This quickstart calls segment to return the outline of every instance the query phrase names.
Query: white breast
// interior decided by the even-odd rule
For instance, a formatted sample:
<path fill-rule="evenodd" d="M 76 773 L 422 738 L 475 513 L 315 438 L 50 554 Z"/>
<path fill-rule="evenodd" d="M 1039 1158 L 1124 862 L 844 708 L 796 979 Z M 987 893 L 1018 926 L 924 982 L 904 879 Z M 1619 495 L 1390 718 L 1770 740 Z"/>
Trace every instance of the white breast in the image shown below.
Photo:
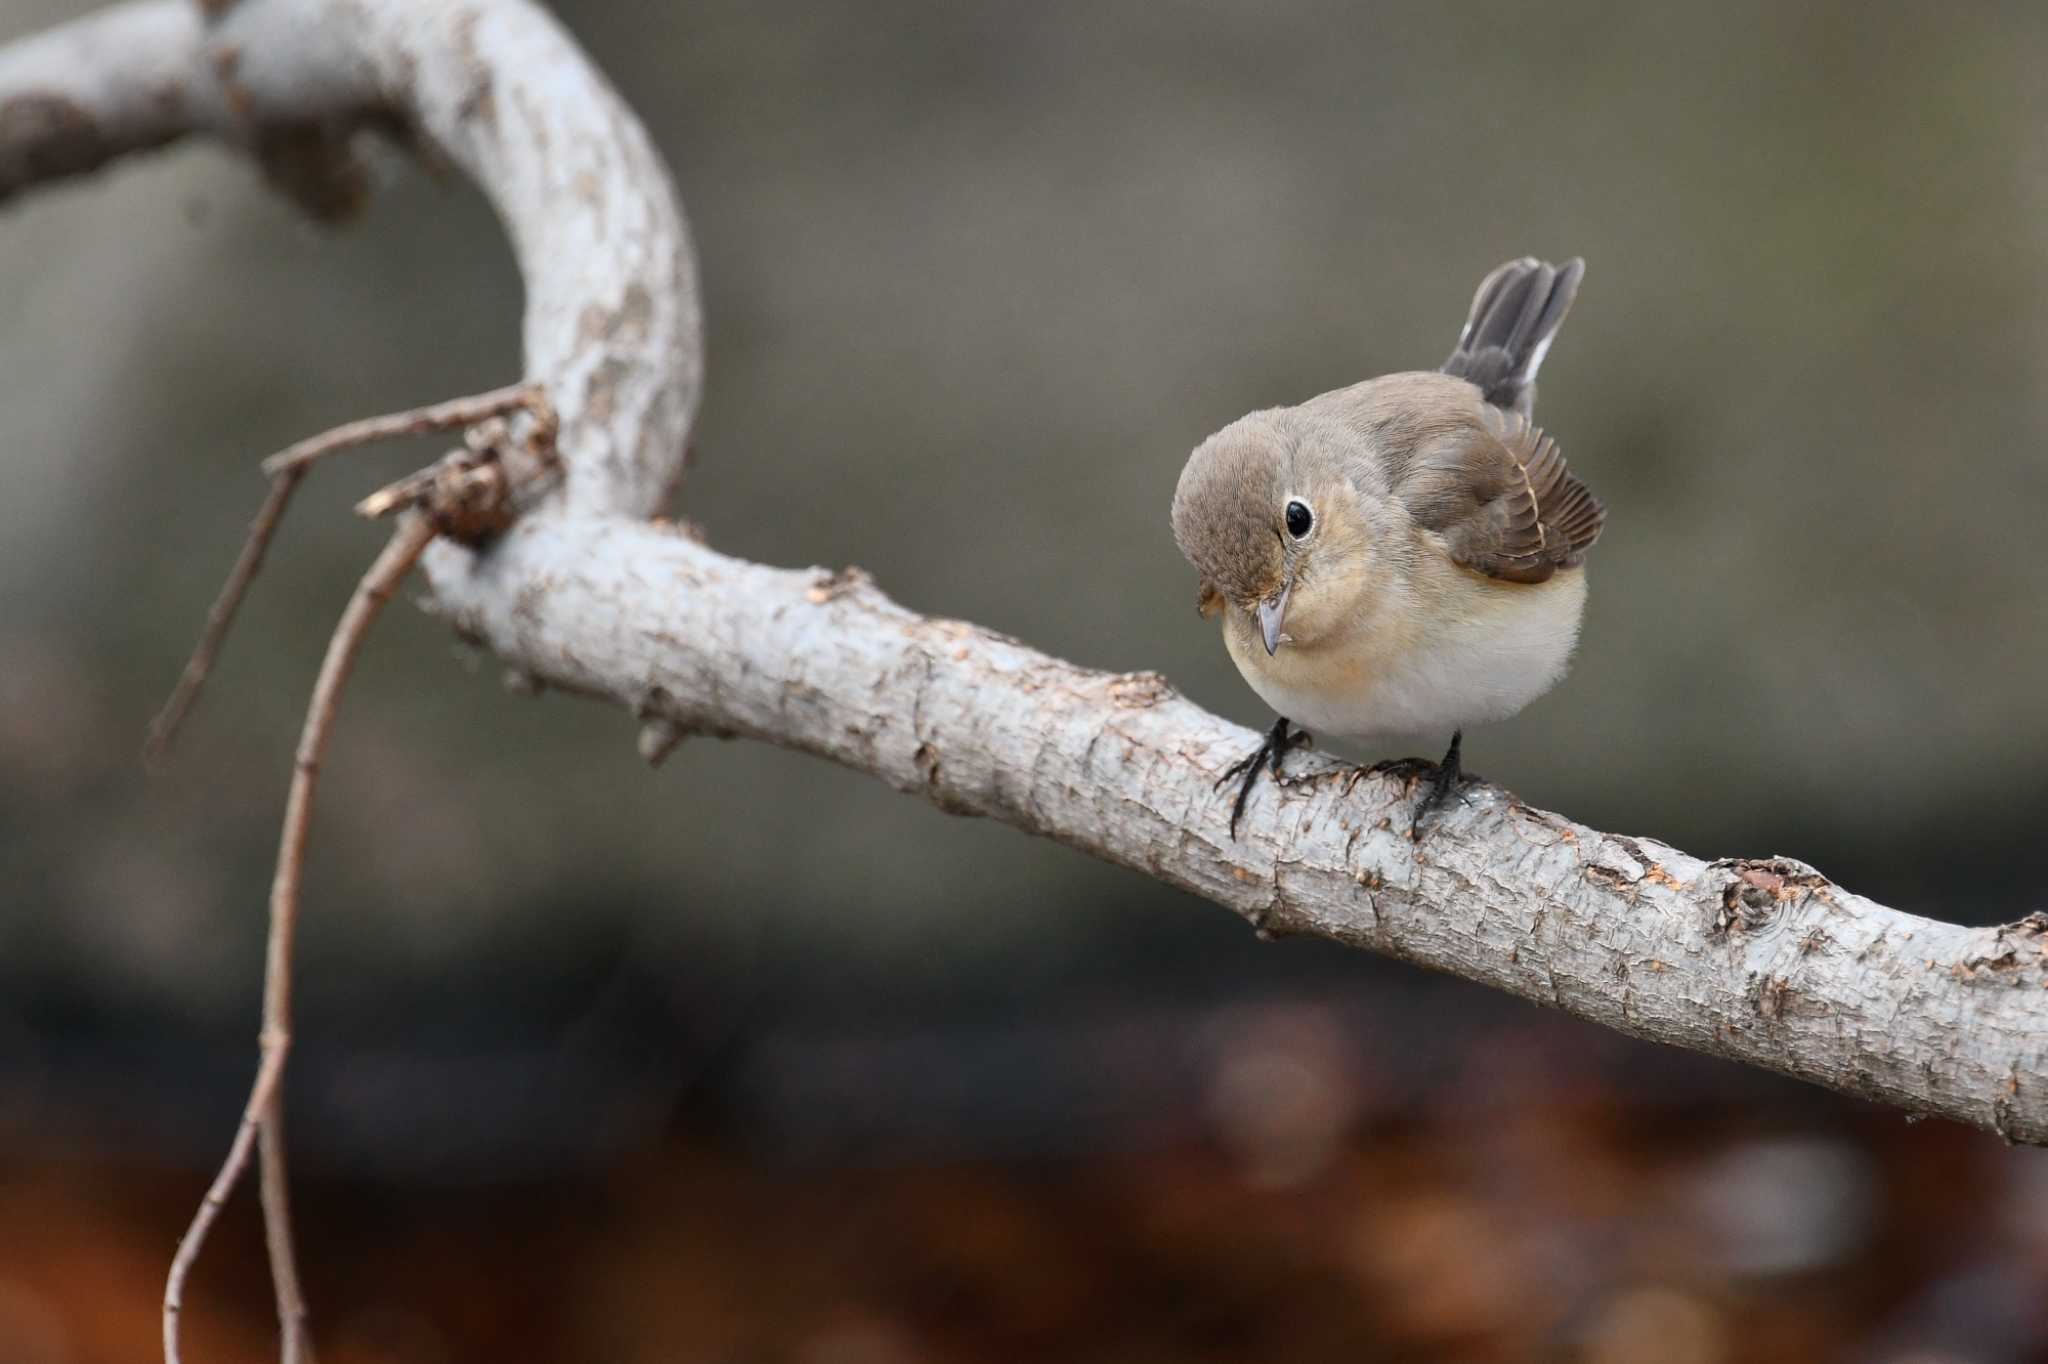
<path fill-rule="evenodd" d="M 1387 614 L 1400 617 L 1311 647 L 1285 644 L 1270 658 L 1247 623 L 1226 622 L 1225 636 L 1231 655 L 1249 684 L 1277 713 L 1310 730 L 1358 738 L 1428 735 L 1440 737 L 1459 727 L 1512 716 L 1562 679 L 1577 638 L 1586 592 L 1584 571 L 1572 568 L 1538 585 L 1466 582 L 1426 607 Z"/>

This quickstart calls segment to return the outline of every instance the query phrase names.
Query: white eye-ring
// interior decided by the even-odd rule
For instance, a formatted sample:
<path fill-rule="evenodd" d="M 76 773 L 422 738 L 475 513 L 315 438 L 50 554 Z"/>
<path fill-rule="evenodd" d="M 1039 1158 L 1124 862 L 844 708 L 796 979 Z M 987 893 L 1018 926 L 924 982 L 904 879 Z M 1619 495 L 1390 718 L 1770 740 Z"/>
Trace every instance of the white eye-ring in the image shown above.
<path fill-rule="evenodd" d="M 1288 534 L 1298 541 L 1307 536 L 1313 528 L 1314 517 L 1309 505 L 1298 499 L 1288 501 L 1284 511 L 1285 522 Z"/>

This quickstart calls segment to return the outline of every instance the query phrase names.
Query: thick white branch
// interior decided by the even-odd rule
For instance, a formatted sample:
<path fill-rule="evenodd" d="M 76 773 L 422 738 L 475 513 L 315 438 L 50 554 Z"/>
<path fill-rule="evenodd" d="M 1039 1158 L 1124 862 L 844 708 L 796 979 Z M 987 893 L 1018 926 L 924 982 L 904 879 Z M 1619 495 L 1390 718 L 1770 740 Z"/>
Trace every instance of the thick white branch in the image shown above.
<path fill-rule="evenodd" d="M 562 686 L 613 698 L 684 728 L 761 739 L 841 762 L 958 813 L 991 816 L 1225 904 L 1268 934 L 1312 933 L 1437 968 L 1650 1040 L 1736 1059 L 1882 1101 L 1991 1128 L 2014 1140 L 2048 1141 L 2048 915 L 2005 929 L 1961 928 L 1885 909 L 1788 860 L 1711 864 L 1652 841 L 1599 833 L 1485 788 L 1445 814 L 1420 853 L 1408 838 L 1409 795 L 1397 777 L 1367 777 L 1345 794 L 1348 769 L 1327 758 L 1295 759 L 1302 777 L 1282 793 L 1256 797 L 1234 841 L 1212 781 L 1259 737 L 1182 699 L 1157 675 L 1090 672 L 968 623 L 920 617 L 892 603 L 859 576 L 771 569 L 718 555 L 674 531 L 614 519 L 521 525 L 471 572 L 439 583 L 441 609 L 503 656 Z"/>
<path fill-rule="evenodd" d="M 1257 797 L 1235 841 L 1211 780 L 1258 737 L 1188 704 L 1156 676 L 1092 673 L 976 627 L 905 612 L 857 576 L 770 569 L 721 556 L 645 518 L 679 471 L 700 378 L 694 279 L 680 208 L 642 129 L 553 22 L 526 0 L 242 0 L 211 30 L 173 0 L 123 8 L 0 53 L 0 195 L 196 130 L 226 135 L 253 149 L 286 186 L 319 209 L 346 201 L 348 133 L 364 125 L 395 129 L 435 148 L 479 181 L 508 223 L 528 285 L 527 377 L 543 382 L 561 411 L 567 491 L 481 556 L 443 545 L 429 563 L 439 609 L 516 666 L 561 686 L 610 698 L 667 727 L 758 738 L 829 758 L 956 811 L 997 818 L 1218 901 L 1269 933 L 1313 933 L 1437 968 L 1647 1039 L 1723 1056 L 2028 1142 L 2048 1143 L 2048 916 L 2000 929 L 1967 929 L 1887 910 L 1787 860 L 1708 863 L 1658 844 L 1590 830 L 1485 789 L 1437 826 L 1421 855 L 1407 839 L 1406 791 L 1391 777 L 1346 784 L 1329 759 L 1297 759 L 1301 781 Z"/>

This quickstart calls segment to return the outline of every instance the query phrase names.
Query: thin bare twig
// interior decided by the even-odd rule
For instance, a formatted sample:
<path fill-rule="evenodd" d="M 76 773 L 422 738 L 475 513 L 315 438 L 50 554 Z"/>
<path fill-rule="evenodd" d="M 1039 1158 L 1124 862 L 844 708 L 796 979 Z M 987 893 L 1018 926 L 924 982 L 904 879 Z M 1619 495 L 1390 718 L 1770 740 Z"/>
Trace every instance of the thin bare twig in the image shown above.
<path fill-rule="evenodd" d="M 452 523 L 458 513 L 500 521 L 508 511 L 496 452 L 506 436 L 501 414 L 522 408 L 532 416 L 529 452 L 551 463 L 557 420 L 539 385 L 525 384 L 400 413 L 349 423 L 303 441 L 264 462 L 272 487 L 213 609 L 196 651 L 150 734 L 149 754 L 161 758 L 204 684 L 219 648 L 295 490 L 314 460 L 370 441 L 461 426 L 494 431 L 482 465 L 443 470 L 441 463 L 416 476 L 433 511 L 409 510 L 385 549 L 367 571 L 335 629 L 313 691 L 296 755 L 271 897 L 260 1064 L 236 1139 L 174 1256 L 163 1303 L 165 1357 L 176 1364 L 184 1282 L 218 1213 L 246 1170 L 253 1144 L 258 1153 L 267 1248 L 281 1329 L 283 1364 L 311 1364 L 312 1350 L 290 1219 L 281 1079 L 290 1043 L 291 959 L 313 796 L 338 701 L 368 627 L 444 522 Z"/>
<path fill-rule="evenodd" d="M 221 644 L 257 571 L 293 494 L 304 473 L 303 467 L 292 467 L 273 476 L 268 495 L 252 523 L 243 548 L 209 612 L 204 630 L 174 689 L 149 726 L 144 748 L 145 763 L 157 767 L 167 758 L 170 747 L 206 681 Z"/>
<path fill-rule="evenodd" d="M 205 628 L 174 689 L 150 725 L 144 745 L 145 763 L 160 767 L 207 680 L 222 643 L 258 570 L 292 496 L 311 464 L 330 455 L 378 441 L 470 426 L 522 409 L 532 416 L 531 445 L 551 453 L 557 418 L 538 383 L 522 383 L 404 411 L 351 421 L 301 441 L 265 459 L 260 467 L 272 480 L 269 494 L 251 525 L 243 549 L 209 612 Z"/>
<path fill-rule="evenodd" d="M 272 1044 L 266 1036 L 259 1069 L 230 1150 L 179 1245 L 170 1268 L 163 1303 L 163 1338 L 166 1364 L 179 1364 L 178 1325 L 183 1303 L 183 1286 L 206 1236 L 246 1165 L 260 1120 L 282 1075 L 286 1047 Z"/>
<path fill-rule="evenodd" d="M 242 1120 L 228 1154 L 174 1256 L 162 1306 L 166 1364 L 179 1364 L 178 1325 L 185 1281 L 211 1225 L 247 1167 L 251 1146 L 261 1129 L 266 1231 L 287 1361 L 309 1360 L 305 1304 L 299 1286 L 287 1209 L 282 1125 L 281 1079 L 291 1040 L 291 965 L 302 870 L 319 767 L 329 739 L 338 702 L 369 626 L 437 532 L 428 517 L 415 511 L 402 519 L 387 545 L 362 578 L 335 629 L 313 689 L 294 763 L 270 900 L 260 1064 Z"/>
<path fill-rule="evenodd" d="M 366 444 L 464 427 L 522 409 L 538 413 L 539 384 L 523 383 L 395 413 L 356 420 L 311 437 L 263 460 L 263 473 L 274 476 L 290 469 L 300 469 L 328 456 Z"/>
<path fill-rule="evenodd" d="M 264 1217 L 267 1259 L 271 1270 L 282 1344 L 281 1364 L 312 1364 L 313 1352 L 307 1320 L 308 1312 L 298 1273 L 290 1212 L 281 1086 L 273 1092 L 258 1127 L 259 1195 Z"/>

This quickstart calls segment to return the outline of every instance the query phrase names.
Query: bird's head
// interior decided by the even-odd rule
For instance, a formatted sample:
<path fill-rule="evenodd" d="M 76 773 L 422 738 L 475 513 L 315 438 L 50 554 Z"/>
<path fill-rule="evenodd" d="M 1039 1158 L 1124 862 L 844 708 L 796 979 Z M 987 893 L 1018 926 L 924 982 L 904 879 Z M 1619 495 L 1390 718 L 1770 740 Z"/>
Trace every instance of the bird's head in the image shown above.
<path fill-rule="evenodd" d="M 1359 480 L 1373 481 L 1373 469 L 1354 469 L 1357 436 L 1304 421 L 1294 412 L 1276 410 L 1254 413 L 1224 428 L 1197 447 L 1183 470 L 1172 505 L 1175 542 L 1201 577 L 1204 614 L 1216 607 L 1243 612 L 1269 655 L 1285 644 L 1312 645 L 1353 618 L 1387 566 L 1389 553 L 1399 542 L 1396 526 L 1382 524 L 1385 501 L 1360 490 Z"/>

